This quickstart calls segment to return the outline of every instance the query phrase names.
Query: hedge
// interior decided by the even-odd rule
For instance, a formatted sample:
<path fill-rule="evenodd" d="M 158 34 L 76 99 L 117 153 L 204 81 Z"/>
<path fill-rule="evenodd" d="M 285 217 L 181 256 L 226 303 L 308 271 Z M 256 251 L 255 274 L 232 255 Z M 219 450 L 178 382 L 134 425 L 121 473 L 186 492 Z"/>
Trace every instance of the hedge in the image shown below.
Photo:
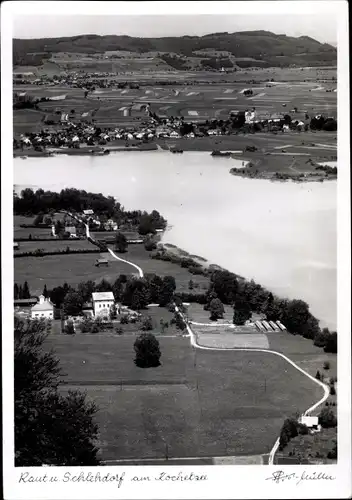
<path fill-rule="evenodd" d="M 101 249 L 74 249 L 76 250 L 69 249 L 67 252 L 67 248 L 66 250 L 46 251 L 40 251 L 40 250 L 25 252 L 14 254 L 14 258 L 27 257 L 41 257 L 55 255 L 81 254 L 100 253 Z"/>

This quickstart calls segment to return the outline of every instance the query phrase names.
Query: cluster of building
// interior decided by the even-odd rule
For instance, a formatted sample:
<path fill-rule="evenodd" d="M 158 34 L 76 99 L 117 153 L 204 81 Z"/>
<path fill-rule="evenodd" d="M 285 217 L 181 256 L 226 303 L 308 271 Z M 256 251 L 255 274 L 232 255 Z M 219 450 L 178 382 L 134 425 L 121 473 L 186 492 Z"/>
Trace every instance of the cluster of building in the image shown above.
<path fill-rule="evenodd" d="M 82 319 L 82 317 L 109 319 L 111 310 L 115 305 L 117 314 L 121 316 L 125 315 L 137 317 L 139 313 L 117 303 L 116 304 L 113 292 L 96 292 L 92 293 L 92 301 L 83 305 L 83 316 L 78 317 L 75 319 Z M 29 316 L 32 319 L 53 320 L 54 316 L 55 304 L 52 303 L 50 299 L 42 295 L 37 298 L 33 297 L 29 299 L 19 299 L 14 301 L 15 311 L 17 314 Z"/>

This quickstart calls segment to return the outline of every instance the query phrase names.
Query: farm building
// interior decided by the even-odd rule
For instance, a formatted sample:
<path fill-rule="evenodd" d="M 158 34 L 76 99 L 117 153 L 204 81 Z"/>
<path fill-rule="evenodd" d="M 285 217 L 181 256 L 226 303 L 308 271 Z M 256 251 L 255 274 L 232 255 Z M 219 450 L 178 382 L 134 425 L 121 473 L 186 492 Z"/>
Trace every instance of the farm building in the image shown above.
<path fill-rule="evenodd" d="M 108 260 L 106 259 L 97 259 L 95 265 L 96 267 L 100 267 L 103 266 L 108 267 Z"/>
<path fill-rule="evenodd" d="M 110 312 L 111 307 L 115 304 L 114 296 L 112 292 L 94 292 L 92 295 L 93 306 L 94 316 L 108 316 Z"/>
<path fill-rule="evenodd" d="M 321 426 L 319 425 L 319 421 L 317 416 L 306 416 L 304 415 L 300 417 L 299 422 L 302 424 L 307 426 L 310 430 L 315 431 L 319 431 L 321 430 Z"/>
<path fill-rule="evenodd" d="M 31 308 L 31 318 L 34 319 L 44 318 L 49 319 L 53 319 L 54 315 L 54 304 L 48 299 L 46 299 L 42 294 L 39 298 L 39 302 Z"/>
<path fill-rule="evenodd" d="M 37 297 L 32 297 L 28 299 L 14 299 L 14 306 L 17 307 L 31 307 L 35 305 L 38 301 Z"/>

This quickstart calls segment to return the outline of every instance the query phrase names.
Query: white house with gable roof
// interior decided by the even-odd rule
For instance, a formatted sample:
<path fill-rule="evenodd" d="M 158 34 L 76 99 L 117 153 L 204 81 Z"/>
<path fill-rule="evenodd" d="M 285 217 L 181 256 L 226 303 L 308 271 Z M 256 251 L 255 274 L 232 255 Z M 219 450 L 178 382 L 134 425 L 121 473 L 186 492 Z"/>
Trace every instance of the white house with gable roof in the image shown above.
<path fill-rule="evenodd" d="M 113 292 L 94 292 L 92 294 L 93 306 L 94 316 L 109 316 L 110 310 L 112 306 L 113 306 L 115 302 Z"/>
<path fill-rule="evenodd" d="M 54 315 L 54 304 L 48 299 L 46 299 L 42 294 L 39 298 L 39 302 L 31 308 L 31 318 L 34 319 L 53 319 Z"/>

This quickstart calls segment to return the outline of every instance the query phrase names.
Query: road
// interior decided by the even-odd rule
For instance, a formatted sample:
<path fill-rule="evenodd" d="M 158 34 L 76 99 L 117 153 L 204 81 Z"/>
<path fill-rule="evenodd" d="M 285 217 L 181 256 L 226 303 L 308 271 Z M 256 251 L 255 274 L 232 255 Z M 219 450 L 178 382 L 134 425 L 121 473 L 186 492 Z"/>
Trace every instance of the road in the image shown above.
<path fill-rule="evenodd" d="M 316 402 L 303 413 L 303 415 L 308 415 L 326 401 L 329 395 L 329 387 L 325 384 L 312 376 L 307 372 L 301 368 L 289 358 L 283 354 L 279 352 L 267 349 L 245 348 L 220 348 L 202 346 L 197 343 L 197 337 L 190 325 L 191 324 L 198 325 L 194 322 L 189 322 L 176 304 L 174 304 L 175 312 L 182 318 L 185 323 L 188 334 L 187 336 L 190 340 L 190 345 L 196 349 L 215 351 L 223 351 L 221 350 L 232 351 L 259 352 L 281 357 L 283 359 L 323 389 L 324 393 L 323 397 L 317 402 Z M 135 264 L 129 261 L 119 258 L 111 249 L 107 249 L 114 258 L 130 265 L 137 269 L 140 277 L 144 276 L 143 270 Z M 274 462 L 274 458 L 279 446 L 280 437 L 278 437 L 269 455 L 268 464 L 273 466 Z M 68 214 L 85 225 L 87 238 L 93 239 L 90 235 L 89 226 L 76 216 L 68 212 Z M 213 326 L 210 322 L 208 326 Z M 225 327 L 229 325 L 221 325 Z"/>

